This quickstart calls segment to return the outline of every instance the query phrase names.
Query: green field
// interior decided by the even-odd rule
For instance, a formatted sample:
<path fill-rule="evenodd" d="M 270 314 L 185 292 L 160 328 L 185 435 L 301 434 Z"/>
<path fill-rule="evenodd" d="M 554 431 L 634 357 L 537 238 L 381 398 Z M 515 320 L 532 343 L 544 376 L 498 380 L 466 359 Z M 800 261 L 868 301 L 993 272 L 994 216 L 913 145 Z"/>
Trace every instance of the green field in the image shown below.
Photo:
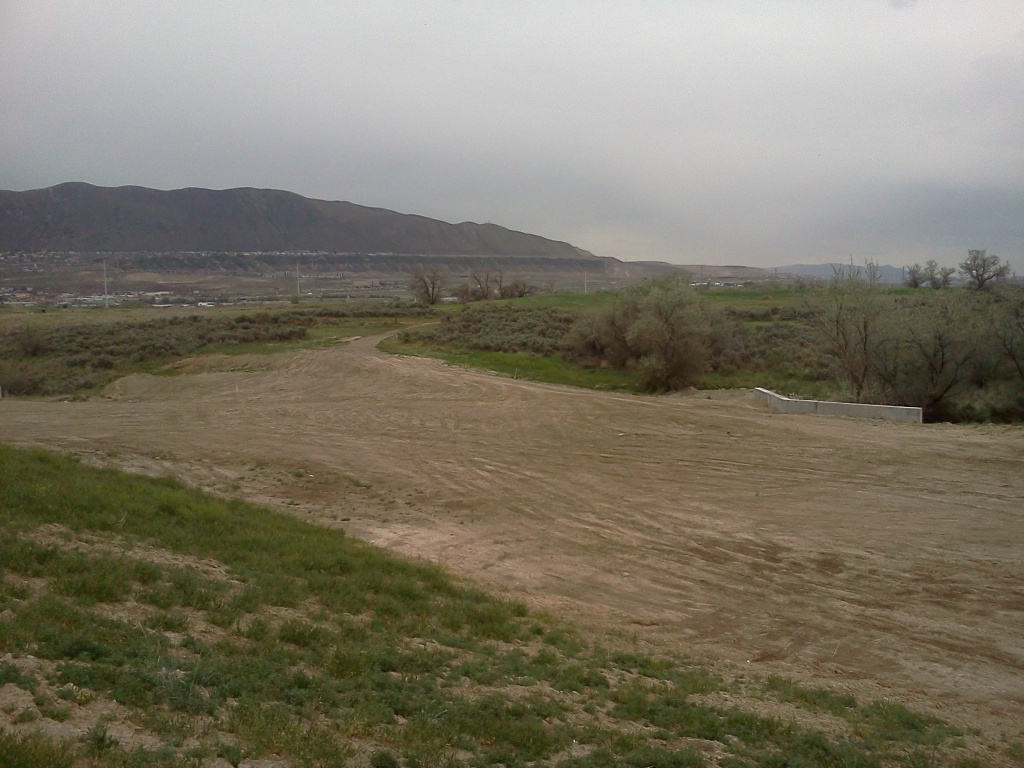
<path fill-rule="evenodd" d="M 204 495 L 169 479 L 154 479 L 89 467 L 66 456 L 0 447 L 0 684 L 14 692 L 0 718 L 0 765 L 22 768 L 62 766 L 201 766 L 219 759 L 236 766 L 257 759 L 298 766 L 561 766 L 568 768 L 619 766 L 975 766 L 962 733 L 892 701 L 862 701 L 840 688 L 816 688 L 635 648 L 628 638 L 598 637 L 512 601 L 492 597 L 430 564 L 406 562 L 332 530 L 246 503 Z"/>

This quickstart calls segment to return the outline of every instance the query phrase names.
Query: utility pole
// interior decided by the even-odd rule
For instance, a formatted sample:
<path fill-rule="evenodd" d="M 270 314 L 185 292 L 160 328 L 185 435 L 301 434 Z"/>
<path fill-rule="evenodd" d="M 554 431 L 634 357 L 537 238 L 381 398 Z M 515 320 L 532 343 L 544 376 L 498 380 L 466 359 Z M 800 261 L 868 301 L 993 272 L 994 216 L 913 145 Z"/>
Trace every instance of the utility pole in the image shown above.
<path fill-rule="evenodd" d="M 587 295 L 588 291 L 588 273 L 586 267 L 584 270 L 584 294 Z"/>
<path fill-rule="evenodd" d="M 296 300 L 297 302 L 301 301 L 300 274 L 299 271 L 299 263 L 297 260 L 296 265 Z"/>
<path fill-rule="evenodd" d="M 106 259 L 103 262 L 104 286 L 104 306 L 109 308 L 109 297 L 107 276 Z"/>

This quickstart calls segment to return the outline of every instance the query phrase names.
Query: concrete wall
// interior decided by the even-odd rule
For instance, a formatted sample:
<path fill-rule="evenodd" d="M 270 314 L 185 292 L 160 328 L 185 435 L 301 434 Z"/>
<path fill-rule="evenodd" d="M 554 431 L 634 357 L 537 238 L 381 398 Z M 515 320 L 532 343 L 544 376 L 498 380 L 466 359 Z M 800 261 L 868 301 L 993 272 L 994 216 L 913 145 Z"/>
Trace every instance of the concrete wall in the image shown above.
<path fill-rule="evenodd" d="M 807 414 L 845 416 L 855 418 L 871 418 L 912 423 L 922 423 L 922 408 L 905 406 L 894 406 L 793 399 L 781 396 L 767 389 L 755 388 L 754 395 L 765 405 L 783 414 Z"/>

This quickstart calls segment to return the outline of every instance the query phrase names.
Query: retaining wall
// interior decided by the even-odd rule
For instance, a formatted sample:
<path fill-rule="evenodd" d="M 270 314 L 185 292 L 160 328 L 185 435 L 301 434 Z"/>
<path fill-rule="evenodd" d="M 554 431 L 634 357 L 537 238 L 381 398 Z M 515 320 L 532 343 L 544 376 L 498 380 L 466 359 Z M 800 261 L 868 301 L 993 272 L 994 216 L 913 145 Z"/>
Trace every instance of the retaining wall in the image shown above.
<path fill-rule="evenodd" d="M 783 414 L 806 414 L 844 416 L 856 418 L 870 418 L 912 423 L 922 423 L 923 419 L 922 409 L 917 407 L 866 404 L 794 399 L 788 398 L 766 389 L 756 388 L 753 394 L 765 405 Z"/>

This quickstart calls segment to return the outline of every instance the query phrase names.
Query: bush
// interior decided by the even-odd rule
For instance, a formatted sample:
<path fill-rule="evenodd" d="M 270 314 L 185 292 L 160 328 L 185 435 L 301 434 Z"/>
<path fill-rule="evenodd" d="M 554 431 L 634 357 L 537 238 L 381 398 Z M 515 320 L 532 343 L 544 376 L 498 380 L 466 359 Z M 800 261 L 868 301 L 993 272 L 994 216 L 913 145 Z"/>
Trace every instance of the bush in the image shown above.
<path fill-rule="evenodd" d="M 467 306 L 456 315 L 433 327 L 415 331 L 407 331 L 401 335 L 401 340 L 447 345 L 469 350 L 514 353 L 524 352 L 545 356 L 561 355 L 569 350 L 569 338 L 577 319 L 576 315 L 561 309 L 546 307 L 519 307 L 509 304 L 496 305 L 490 303 Z"/>
<path fill-rule="evenodd" d="M 619 302 L 596 315 L 585 319 L 576 327 L 572 339 L 574 357 L 583 364 L 608 366 L 618 369 L 636 371 L 641 390 L 652 392 L 676 389 L 693 383 L 708 368 L 715 340 L 711 311 L 701 301 L 683 274 L 671 274 L 646 280 L 627 289 Z"/>

